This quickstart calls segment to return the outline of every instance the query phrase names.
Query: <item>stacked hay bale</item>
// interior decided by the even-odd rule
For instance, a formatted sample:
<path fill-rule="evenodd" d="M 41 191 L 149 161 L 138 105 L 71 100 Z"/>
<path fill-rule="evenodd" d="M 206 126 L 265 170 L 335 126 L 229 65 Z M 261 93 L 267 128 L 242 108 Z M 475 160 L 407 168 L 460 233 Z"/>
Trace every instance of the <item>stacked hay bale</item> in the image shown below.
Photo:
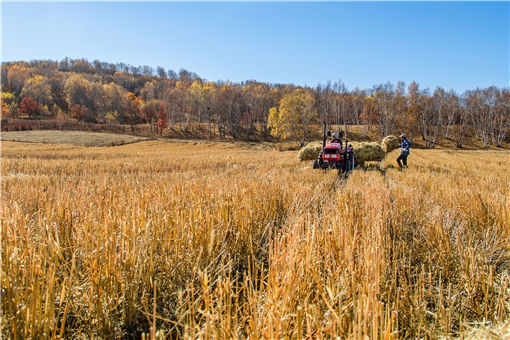
<path fill-rule="evenodd" d="M 375 142 L 360 142 L 362 143 L 355 142 L 351 142 L 353 148 L 355 163 L 356 166 L 364 166 L 366 162 L 373 161 L 381 161 L 385 158 L 385 153 L 379 144 Z"/>
<path fill-rule="evenodd" d="M 366 162 L 373 161 L 382 161 L 386 154 L 378 143 L 374 142 L 351 142 L 353 148 L 355 161 L 355 166 L 364 166 Z M 300 161 L 306 161 L 315 160 L 319 153 L 322 148 L 322 142 L 317 141 L 309 143 L 302 148 L 299 152 L 298 157 Z"/>
<path fill-rule="evenodd" d="M 398 148 L 400 145 L 399 139 L 396 136 L 392 135 L 388 135 L 383 139 L 381 143 L 381 147 L 384 152 L 388 153 Z"/>
<path fill-rule="evenodd" d="M 318 141 L 314 141 L 307 144 L 302 148 L 301 148 L 299 152 L 298 157 L 300 161 L 308 161 L 317 159 L 318 155 L 322 148 L 322 142 Z"/>

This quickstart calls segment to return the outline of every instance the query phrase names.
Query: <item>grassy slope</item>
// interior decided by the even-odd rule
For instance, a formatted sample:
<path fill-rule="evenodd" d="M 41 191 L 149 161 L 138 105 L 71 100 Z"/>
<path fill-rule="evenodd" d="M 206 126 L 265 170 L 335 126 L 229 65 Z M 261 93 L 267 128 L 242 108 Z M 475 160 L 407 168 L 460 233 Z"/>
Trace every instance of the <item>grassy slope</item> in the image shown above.
<path fill-rule="evenodd" d="M 32 130 L 30 131 L 23 131 L 1 132 L 1 139 L 4 141 L 11 141 L 35 143 L 65 144 L 87 146 L 111 146 L 131 143 L 147 139 L 148 138 L 126 135 L 104 133 L 73 131 L 41 130 Z"/>
<path fill-rule="evenodd" d="M 145 125 L 139 126 L 146 133 L 138 136 L 123 133 L 91 132 L 89 131 L 43 130 L 15 131 L 1 132 L 1 140 L 11 141 L 41 143 L 53 143 L 88 146 L 110 146 L 126 144 L 148 139 L 158 139 L 159 136 L 149 133 L 149 127 Z M 294 150 L 299 150 L 301 146 L 296 142 L 291 141 L 277 142 L 243 142 L 229 141 L 237 145 L 254 146 L 262 148 L 275 148 L 281 151 Z M 172 141 L 181 141 L 185 143 L 191 140 L 198 142 L 209 143 L 208 135 L 201 131 L 192 131 L 184 135 L 180 134 L 171 134 L 165 133 L 163 137 Z M 362 126 L 349 126 L 349 140 L 356 141 L 373 141 L 380 142 L 380 137 L 375 129 L 369 131 L 367 137 L 362 137 L 361 132 Z M 476 150 L 483 149 L 481 142 L 472 136 L 466 136 L 462 150 Z M 436 149 L 452 149 L 457 150 L 454 140 L 443 138 L 438 138 Z M 412 139 L 413 144 L 413 148 L 424 148 L 424 143 L 419 136 Z M 318 126 L 312 139 L 322 141 Z M 505 142 L 502 149 L 510 149 L 510 144 Z M 331 131 L 336 131 L 344 126 L 333 126 Z M 501 149 L 491 146 L 490 149 L 495 150 Z"/>
<path fill-rule="evenodd" d="M 400 173 L 395 167 L 396 151 L 372 171 L 357 170 L 347 179 L 338 179 L 335 172 L 312 171 L 309 162 L 298 163 L 295 151 L 280 152 L 246 145 L 222 143 L 170 143 L 163 141 L 147 141 L 113 148 L 94 148 L 2 142 L 2 288 L 3 334 L 38 337 L 48 334 L 105 338 L 137 336 L 155 326 L 163 336 L 233 338 L 251 336 L 255 338 L 305 337 L 382 338 L 387 336 L 424 338 L 465 333 L 475 321 L 504 322 L 510 313 L 510 200 L 510 176 L 507 168 L 509 151 L 486 151 L 414 150 L 409 159 L 410 168 Z"/>

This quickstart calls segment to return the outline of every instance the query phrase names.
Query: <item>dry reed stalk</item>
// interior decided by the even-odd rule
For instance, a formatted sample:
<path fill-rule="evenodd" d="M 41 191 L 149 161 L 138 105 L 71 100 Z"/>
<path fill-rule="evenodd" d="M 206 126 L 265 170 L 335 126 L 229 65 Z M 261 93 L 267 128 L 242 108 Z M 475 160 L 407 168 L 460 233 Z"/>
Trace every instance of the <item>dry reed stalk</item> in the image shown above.
<path fill-rule="evenodd" d="M 282 152 L 227 145 L 198 145 L 153 141 L 111 148 L 74 148 L 66 146 L 3 143 L 2 166 L 2 335 L 11 338 L 99 337 L 202 338 L 331 338 L 389 338 L 455 336 L 468 333 L 473 322 L 485 321 L 504 323 L 510 313 L 510 201 L 510 180 L 505 161 L 509 152 L 463 152 L 415 150 L 410 158 L 410 168 L 400 173 L 393 165 L 397 150 L 387 156 L 380 171 L 357 170 L 347 179 L 338 179 L 336 172 L 320 173 L 298 163 L 295 152 Z"/>

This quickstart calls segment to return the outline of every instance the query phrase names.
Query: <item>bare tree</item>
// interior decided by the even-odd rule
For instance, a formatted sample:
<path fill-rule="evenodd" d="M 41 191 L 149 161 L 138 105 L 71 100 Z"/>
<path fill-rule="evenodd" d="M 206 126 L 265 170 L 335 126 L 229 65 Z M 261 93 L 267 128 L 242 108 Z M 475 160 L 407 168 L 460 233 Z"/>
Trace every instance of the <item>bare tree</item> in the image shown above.
<path fill-rule="evenodd" d="M 362 111 L 361 116 L 361 121 L 363 125 L 362 134 L 363 138 L 367 136 L 368 132 L 371 128 L 373 123 L 375 120 L 377 111 L 375 103 L 375 96 L 371 89 L 369 95 L 365 97 L 364 101 L 365 101 Z"/>
<path fill-rule="evenodd" d="M 418 124 L 422 138 L 424 141 L 427 148 L 432 148 L 435 146 L 435 142 L 433 138 L 433 129 L 436 122 L 436 117 L 437 117 L 434 105 L 434 99 L 429 95 L 428 90 L 424 90 L 419 93 L 418 100 L 419 104 L 417 113 L 418 115 Z"/>
<path fill-rule="evenodd" d="M 396 111 L 394 106 L 395 104 L 395 94 L 393 86 L 389 81 L 385 84 L 380 84 L 375 87 L 376 100 L 376 104 L 379 126 L 379 132 L 381 137 L 385 137 L 393 130 L 397 117 Z"/>
<path fill-rule="evenodd" d="M 433 125 L 432 129 L 431 144 L 431 148 L 435 147 L 435 146 L 439 132 L 439 130 L 443 125 L 444 116 L 447 109 L 447 99 L 445 90 L 441 87 L 437 87 L 433 95 L 434 115 L 432 123 Z"/>
<path fill-rule="evenodd" d="M 453 124 L 455 124 L 456 110 L 458 109 L 459 105 L 459 99 L 453 89 L 450 89 L 446 95 L 446 102 L 444 122 L 446 123 L 446 128 L 444 131 L 444 137 L 448 139 L 449 135 L 450 129 Z"/>
<path fill-rule="evenodd" d="M 409 126 L 408 98 L 407 100 L 406 94 L 405 83 L 401 81 L 397 82 L 397 87 L 395 93 L 394 105 L 396 112 L 397 116 L 399 116 L 401 121 L 401 125 L 400 127 L 402 131 L 408 131 L 409 129 L 408 124 Z"/>
<path fill-rule="evenodd" d="M 483 147 L 490 147 L 491 132 L 497 116 L 496 109 L 496 103 L 499 91 L 495 86 L 483 89 L 477 89 L 473 91 L 470 91 L 468 105 L 475 130 L 475 134 L 482 142 Z"/>
<path fill-rule="evenodd" d="M 327 124 L 331 124 L 333 120 L 332 114 L 333 110 L 334 102 L 334 95 L 332 87 L 331 82 L 327 81 L 326 85 L 318 85 L 314 92 L 315 96 L 315 101 L 318 114 L 319 118 L 321 122 L 326 122 Z"/>
<path fill-rule="evenodd" d="M 466 91 L 466 96 L 465 100 L 467 112 L 469 113 L 473 126 L 475 132 L 475 136 L 482 141 L 482 145 L 485 147 L 489 147 L 489 111 L 487 105 L 484 104 L 484 100 L 482 96 L 482 92 L 479 88 L 475 90 Z"/>
<path fill-rule="evenodd" d="M 458 148 L 463 147 L 463 143 L 469 120 L 469 112 L 466 105 L 466 96 L 464 96 L 461 98 L 454 94 L 450 96 L 450 108 L 453 112 L 454 132 L 454 139 Z"/>
<path fill-rule="evenodd" d="M 334 92 L 333 106 L 333 110 L 335 117 L 335 124 L 339 124 L 340 122 L 344 125 L 344 129 L 346 136 L 348 133 L 348 119 L 349 113 L 348 115 L 349 107 L 349 98 L 347 89 L 343 82 L 340 80 L 333 85 Z"/>
<path fill-rule="evenodd" d="M 506 138 L 508 131 L 510 128 L 510 92 L 507 88 L 500 91 L 498 89 L 495 103 L 494 113 L 492 117 L 491 130 L 491 137 L 494 144 L 498 147 L 502 147 L 502 143 Z"/>
<path fill-rule="evenodd" d="M 360 124 L 360 117 L 362 114 L 363 108 L 365 104 L 366 91 L 358 88 L 356 88 L 351 94 L 352 119 L 353 123 L 355 123 L 358 127 Z"/>

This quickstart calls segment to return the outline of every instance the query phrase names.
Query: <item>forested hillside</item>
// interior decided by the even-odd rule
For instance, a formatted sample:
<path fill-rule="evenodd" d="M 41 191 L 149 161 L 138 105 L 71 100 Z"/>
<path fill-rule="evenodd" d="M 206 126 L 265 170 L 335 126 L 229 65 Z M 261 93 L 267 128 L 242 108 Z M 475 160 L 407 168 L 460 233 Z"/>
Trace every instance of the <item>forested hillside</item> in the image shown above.
<path fill-rule="evenodd" d="M 2 94 L 1 100 L 2 122 L 17 118 L 64 120 L 70 118 L 83 122 L 111 125 L 130 125 L 133 131 L 138 124 L 149 124 L 152 132 L 161 134 L 167 129 L 187 129 L 190 125 L 199 126 L 216 138 L 251 139 L 289 139 L 304 143 L 309 139 L 311 127 L 323 121 L 342 126 L 348 134 L 351 125 L 360 126 L 362 137 L 375 130 L 380 137 L 400 131 L 410 132 L 422 138 L 425 146 L 434 147 L 439 138 L 448 138 L 461 148 L 467 134 L 473 134 L 485 148 L 490 145 L 501 146 L 507 140 L 510 123 L 510 91 L 495 87 L 479 88 L 460 93 L 439 87 L 433 90 L 423 89 L 415 82 L 406 85 L 402 82 L 378 84 L 368 89 L 347 89 L 343 82 L 329 83 L 312 88 L 305 88 L 289 84 L 270 84 L 253 80 L 237 83 L 205 80 L 195 73 L 182 69 L 178 73 L 159 67 L 155 69 L 148 66 L 136 67 L 122 63 L 115 64 L 98 61 L 65 58 L 61 61 L 41 60 L 2 63 L 1 72 Z"/>

